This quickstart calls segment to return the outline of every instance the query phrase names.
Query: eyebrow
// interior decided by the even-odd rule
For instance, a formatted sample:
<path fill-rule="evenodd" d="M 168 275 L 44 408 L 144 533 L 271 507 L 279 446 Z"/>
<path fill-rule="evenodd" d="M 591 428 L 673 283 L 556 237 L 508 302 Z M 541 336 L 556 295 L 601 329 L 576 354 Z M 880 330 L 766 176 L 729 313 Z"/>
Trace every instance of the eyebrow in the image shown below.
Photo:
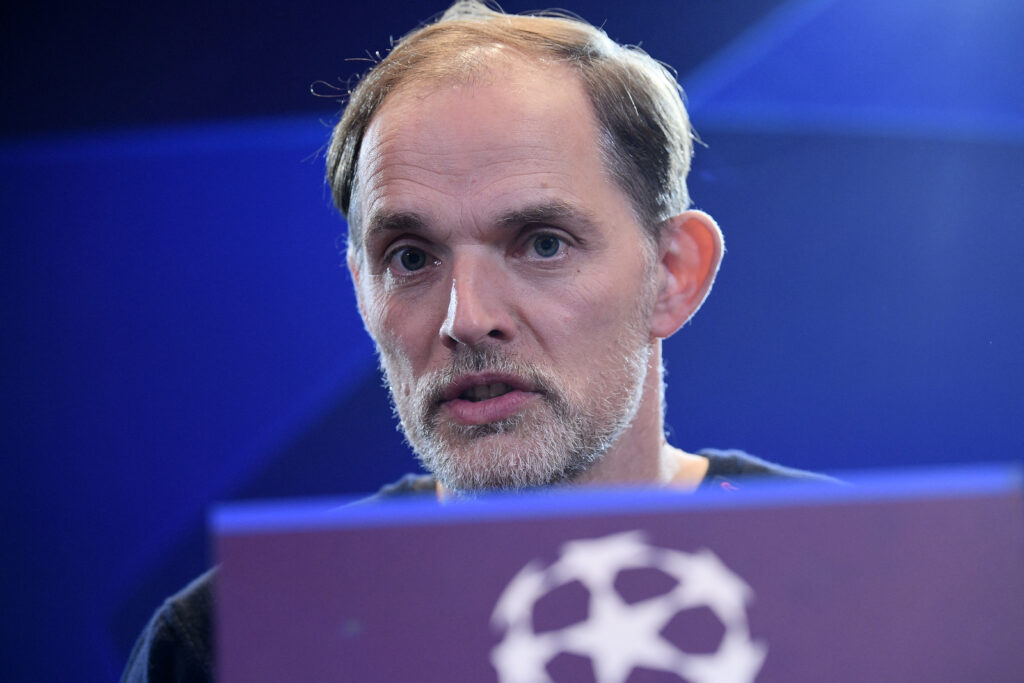
<path fill-rule="evenodd" d="M 567 221 L 588 226 L 594 224 L 594 219 L 587 213 L 570 204 L 559 201 L 552 201 L 508 211 L 498 218 L 497 224 L 503 227 L 511 228 L 534 223 L 555 223 Z"/>
<path fill-rule="evenodd" d="M 568 203 L 555 200 L 510 210 L 500 214 L 494 222 L 498 226 L 505 229 L 511 229 L 535 223 L 547 223 L 572 222 L 588 228 L 596 222 L 590 214 Z M 428 221 L 418 213 L 401 211 L 397 212 L 383 211 L 374 215 L 369 223 L 364 235 L 364 243 L 369 243 L 376 237 L 384 233 L 413 232 L 421 233 L 429 231 Z"/>
<path fill-rule="evenodd" d="M 427 222 L 419 214 L 412 212 L 384 212 L 374 214 L 363 237 L 368 240 L 377 234 L 384 232 L 421 231 L 425 229 Z"/>

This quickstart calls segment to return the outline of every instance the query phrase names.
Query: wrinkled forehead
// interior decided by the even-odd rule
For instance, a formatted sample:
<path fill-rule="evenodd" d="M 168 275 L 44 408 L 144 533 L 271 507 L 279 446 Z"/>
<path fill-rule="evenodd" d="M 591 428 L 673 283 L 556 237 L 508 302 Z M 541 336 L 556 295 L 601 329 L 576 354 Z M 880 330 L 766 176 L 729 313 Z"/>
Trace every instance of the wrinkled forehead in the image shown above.
<path fill-rule="evenodd" d="M 536 148 L 537 157 L 560 154 L 557 143 L 568 137 L 580 140 L 577 146 L 591 148 L 594 166 L 604 168 L 596 119 L 581 79 L 572 68 L 562 63 L 522 56 L 498 46 L 472 48 L 454 61 L 466 61 L 434 70 L 426 69 L 422 78 L 408 79 L 390 93 L 371 120 L 364 135 L 357 160 L 349 215 L 350 246 L 358 247 L 365 227 L 368 199 L 381 177 L 389 174 L 390 151 L 400 149 L 414 138 L 435 164 L 445 155 L 452 166 L 478 164 L 480 158 L 492 157 L 495 163 L 514 164 L 518 137 L 531 131 L 538 142 L 547 136 L 551 143 L 547 149 Z M 452 122 L 464 112 L 457 107 L 460 102 L 477 117 L 456 125 Z M 445 109 L 436 106 L 440 100 L 456 104 Z M 467 144 L 449 144 L 454 137 Z"/>

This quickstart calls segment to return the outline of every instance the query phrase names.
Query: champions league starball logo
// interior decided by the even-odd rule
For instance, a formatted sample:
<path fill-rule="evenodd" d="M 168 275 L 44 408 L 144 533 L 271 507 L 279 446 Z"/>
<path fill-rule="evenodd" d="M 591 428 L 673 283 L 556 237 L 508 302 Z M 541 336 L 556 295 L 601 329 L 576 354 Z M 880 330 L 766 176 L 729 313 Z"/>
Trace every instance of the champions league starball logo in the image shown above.
<path fill-rule="evenodd" d="M 538 560 L 528 564 L 513 578 L 500 597 L 492 614 L 492 625 L 503 637 L 490 654 L 501 683 L 558 683 L 548 670 L 553 659 L 565 654 L 589 660 L 596 683 L 625 683 L 636 667 L 672 674 L 689 683 L 747 683 L 754 680 L 767 654 L 767 646 L 751 639 L 746 618 L 746 604 L 752 596 L 751 588 L 708 550 L 690 553 L 650 546 L 641 532 L 626 532 L 595 539 L 564 542 L 559 557 L 546 568 Z M 692 610 L 710 610 L 721 638 L 709 651 L 687 652 L 687 644 L 667 633 L 672 622 Z M 538 624 L 538 609 L 557 592 L 575 592 L 581 607 L 577 618 L 550 629 Z M 662 577 L 659 593 L 639 598 L 625 594 L 623 576 L 639 571 Z"/>

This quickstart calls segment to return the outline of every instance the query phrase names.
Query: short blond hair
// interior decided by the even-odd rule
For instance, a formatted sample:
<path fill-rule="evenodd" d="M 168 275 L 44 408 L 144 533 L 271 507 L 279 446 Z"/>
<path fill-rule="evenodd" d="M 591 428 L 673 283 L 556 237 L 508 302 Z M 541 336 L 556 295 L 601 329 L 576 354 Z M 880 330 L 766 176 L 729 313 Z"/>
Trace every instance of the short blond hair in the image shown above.
<path fill-rule="evenodd" d="M 464 78 L 473 71 L 472 56 L 482 48 L 499 47 L 528 58 L 566 64 L 579 76 L 594 110 L 601 133 L 600 145 L 608 173 L 629 198 L 638 219 L 656 242 L 663 221 L 686 210 L 690 203 L 686 182 L 693 151 L 694 136 L 680 88 L 670 70 L 637 47 L 617 45 L 602 30 L 568 14 L 552 12 L 529 16 L 505 14 L 476 0 L 458 0 L 434 23 L 418 28 L 398 41 L 388 55 L 371 69 L 351 92 L 344 112 L 332 134 L 326 160 L 326 179 L 337 207 L 349 222 L 349 249 L 360 247 L 361 239 L 358 214 L 351 204 L 356 182 L 356 168 L 362 140 L 371 120 L 391 93 L 407 82 Z"/>

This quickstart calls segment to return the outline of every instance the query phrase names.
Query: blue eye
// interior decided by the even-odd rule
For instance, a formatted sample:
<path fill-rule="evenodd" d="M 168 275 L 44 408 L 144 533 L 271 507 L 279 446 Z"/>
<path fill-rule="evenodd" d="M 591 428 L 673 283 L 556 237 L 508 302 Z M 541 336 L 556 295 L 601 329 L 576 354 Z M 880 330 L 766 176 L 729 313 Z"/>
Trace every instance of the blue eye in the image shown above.
<path fill-rule="evenodd" d="M 543 258 L 551 258 L 557 255 L 561 249 L 562 245 L 562 240 L 554 235 L 543 234 L 535 237 L 533 241 L 533 248 L 536 254 Z"/>
<path fill-rule="evenodd" d="M 396 259 L 403 270 L 411 272 L 418 271 L 427 265 L 427 254 L 421 249 L 414 247 L 404 247 L 393 254 L 392 260 Z"/>

